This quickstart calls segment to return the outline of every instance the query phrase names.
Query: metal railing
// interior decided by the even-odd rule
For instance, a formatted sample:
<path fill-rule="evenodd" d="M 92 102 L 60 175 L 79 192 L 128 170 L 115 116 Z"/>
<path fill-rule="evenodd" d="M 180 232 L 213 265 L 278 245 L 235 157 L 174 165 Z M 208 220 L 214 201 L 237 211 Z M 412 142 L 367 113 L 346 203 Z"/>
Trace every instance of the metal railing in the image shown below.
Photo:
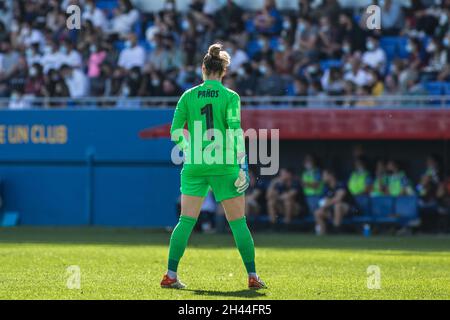
<path fill-rule="evenodd" d="M 375 108 L 379 109 L 428 108 L 450 108 L 450 96 L 433 96 L 395 95 L 375 97 L 371 96 L 311 96 L 307 97 L 275 96 L 241 97 L 241 103 L 243 108 L 297 108 L 320 109 L 326 108 L 343 109 L 364 109 Z M 0 98 L 0 109 L 9 109 L 13 110 L 28 109 L 131 109 L 170 108 L 175 107 L 179 97 L 118 97 L 114 96 L 108 97 L 59 98 L 40 98 L 28 96 L 24 96 L 18 99 Z"/>

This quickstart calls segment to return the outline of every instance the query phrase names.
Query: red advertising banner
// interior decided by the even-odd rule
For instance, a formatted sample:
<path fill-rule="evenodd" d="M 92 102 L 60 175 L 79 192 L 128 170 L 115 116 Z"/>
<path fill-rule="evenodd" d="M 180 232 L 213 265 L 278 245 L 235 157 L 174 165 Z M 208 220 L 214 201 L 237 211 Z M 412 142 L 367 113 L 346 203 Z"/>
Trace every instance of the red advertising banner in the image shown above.
<path fill-rule="evenodd" d="M 397 110 L 347 110 L 325 109 L 321 110 L 293 109 L 274 110 L 270 109 L 247 109 L 242 111 L 242 123 L 244 128 L 263 129 L 280 129 L 280 139 L 289 140 L 344 140 L 348 139 L 355 140 L 389 139 L 412 140 L 425 140 L 450 139 L 450 110 L 431 110 L 419 109 Z M 168 137 L 170 124 L 165 124 L 158 127 L 143 130 L 140 134 L 142 138 Z"/>

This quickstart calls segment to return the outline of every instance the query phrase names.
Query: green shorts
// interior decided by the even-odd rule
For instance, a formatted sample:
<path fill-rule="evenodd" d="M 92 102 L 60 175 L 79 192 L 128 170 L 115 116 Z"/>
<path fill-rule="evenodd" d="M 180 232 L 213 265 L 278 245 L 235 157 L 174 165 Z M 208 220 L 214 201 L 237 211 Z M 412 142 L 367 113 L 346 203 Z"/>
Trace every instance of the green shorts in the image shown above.
<path fill-rule="evenodd" d="M 189 175 L 181 174 L 181 186 L 180 190 L 183 195 L 202 197 L 206 197 L 210 189 L 212 189 L 216 201 L 219 202 L 241 196 L 244 193 L 238 193 L 234 184 L 238 176 L 239 172 L 234 174 L 213 176 L 193 176 Z"/>

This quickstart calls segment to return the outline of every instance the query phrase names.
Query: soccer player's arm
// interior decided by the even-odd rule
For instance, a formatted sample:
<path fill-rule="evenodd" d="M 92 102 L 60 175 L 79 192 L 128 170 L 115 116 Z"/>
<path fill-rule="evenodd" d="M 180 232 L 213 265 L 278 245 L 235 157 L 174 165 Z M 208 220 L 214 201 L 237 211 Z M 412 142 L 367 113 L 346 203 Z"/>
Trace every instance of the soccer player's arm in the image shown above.
<path fill-rule="evenodd" d="M 237 160 L 239 164 L 244 160 L 246 153 L 245 146 L 245 142 L 243 132 L 241 125 L 241 104 L 239 95 L 233 94 L 229 101 L 227 109 L 226 120 L 228 128 L 235 132 L 233 135 L 235 139 L 236 147 L 236 152 Z"/>
<path fill-rule="evenodd" d="M 226 116 L 226 120 L 228 128 L 231 133 L 231 137 L 236 145 L 236 157 L 237 163 L 240 167 L 239 175 L 234 184 L 238 193 L 244 193 L 248 189 L 250 180 L 248 172 L 248 165 L 245 148 L 245 144 L 243 131 L 241 127 L 241 109 L 240 98 L 238 94 L 233 94 L 230 99 L 227 108 Z"/>
<path fill-rule="evenodd" d="M 187 119 L 187 113 L 186 98 L 185 93 L 180 99 L 176 107 L 170 131 L 171 135 L 171 139 L 181 150 L 185 151 L 188 147 L 188 142 L 184 134 L 184 129 Z"/>

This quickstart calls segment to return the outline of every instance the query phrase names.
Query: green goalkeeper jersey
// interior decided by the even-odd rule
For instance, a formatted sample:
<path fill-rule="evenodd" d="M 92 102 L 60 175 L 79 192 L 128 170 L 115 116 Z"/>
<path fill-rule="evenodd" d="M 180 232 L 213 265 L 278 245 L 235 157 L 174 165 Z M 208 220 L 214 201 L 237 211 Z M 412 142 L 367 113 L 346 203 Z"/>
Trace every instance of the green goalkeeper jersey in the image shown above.
<path fill-rule="evenodd" d="M 180 99 L 176 108 L 171 128 L 171 138 L 184 152 L 185 159 L 182 174 L 196 176 L 224 175 L 236 173 L 239 169 L 237 157 L 245 152 L 241 126 L 240 105 L 240 98 L 237 93 L 223 86 L 220 81 L 212 80 L 206 80 L 204 83 L 185 92 Z M 187 132 L 182 133 L 187 122 Z"/>

